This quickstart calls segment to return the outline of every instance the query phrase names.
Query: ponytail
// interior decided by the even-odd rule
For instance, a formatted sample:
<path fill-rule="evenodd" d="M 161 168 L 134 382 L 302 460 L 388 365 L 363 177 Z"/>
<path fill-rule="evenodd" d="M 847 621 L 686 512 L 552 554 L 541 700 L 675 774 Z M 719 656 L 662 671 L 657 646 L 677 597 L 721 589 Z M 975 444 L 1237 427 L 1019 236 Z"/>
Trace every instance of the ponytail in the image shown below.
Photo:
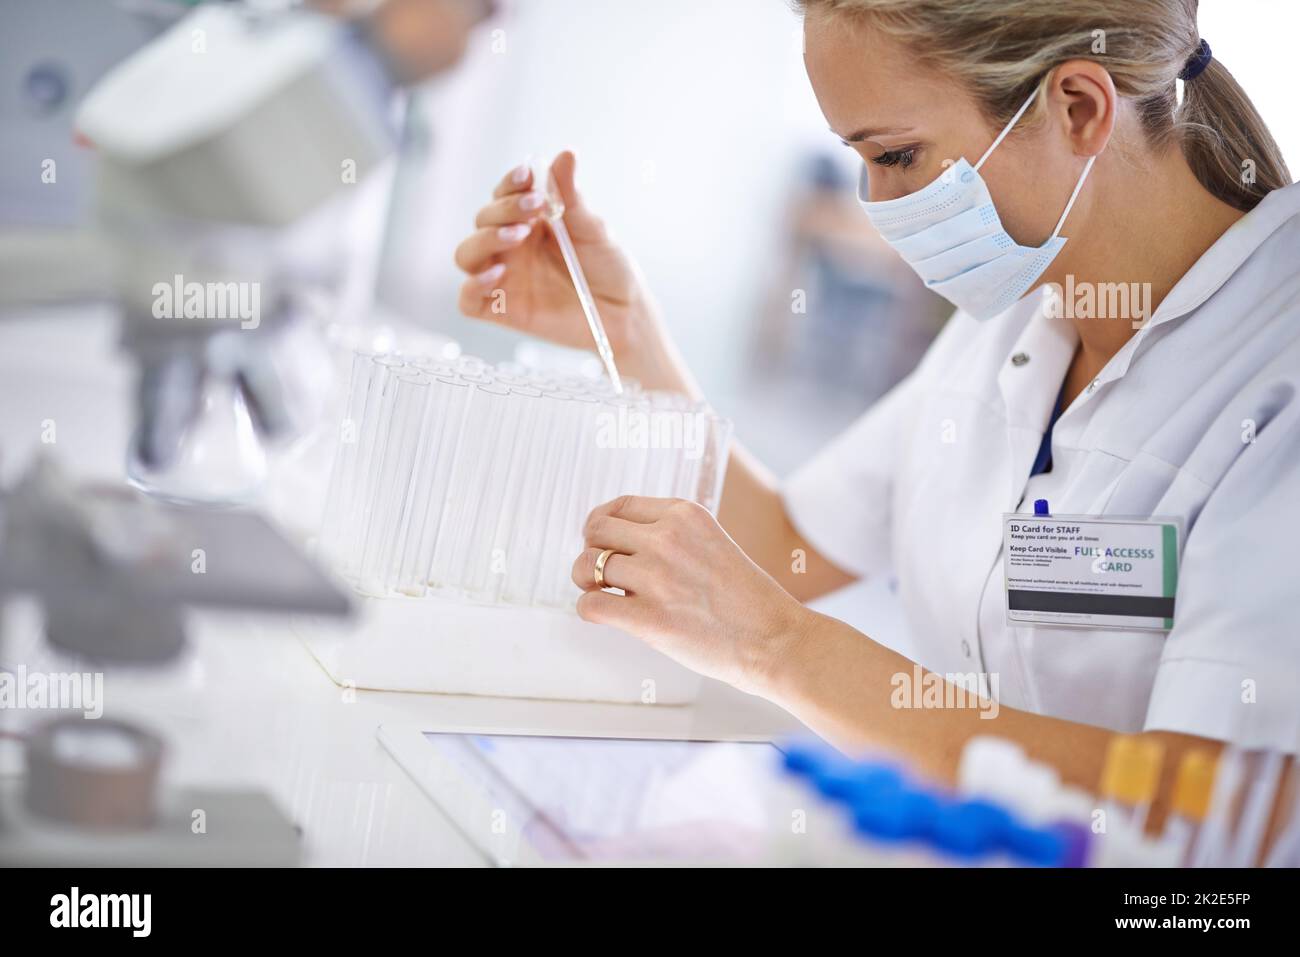
<path fill-rule="evenodd" d="M 1201 73 L 1184 82 L 1184 99 L 1175 114 L 1175 123 L 1184 156 L 1200 183 L 1214 196 L 1237 209 L 1249 212 L 1268 192 L 1290 184 L 1291 176 L 1277 144 L 1248 97 L 1229 71 L 1216 60 L 1211 60 Z"/>

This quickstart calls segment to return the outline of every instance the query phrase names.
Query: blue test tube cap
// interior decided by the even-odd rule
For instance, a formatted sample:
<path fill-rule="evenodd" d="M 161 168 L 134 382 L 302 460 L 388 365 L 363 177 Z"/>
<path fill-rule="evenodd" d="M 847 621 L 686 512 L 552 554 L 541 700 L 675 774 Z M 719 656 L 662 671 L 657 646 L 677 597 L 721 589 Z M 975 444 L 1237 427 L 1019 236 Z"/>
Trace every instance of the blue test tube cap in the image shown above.
<path fill-rule="evenodd" d="M 1050 828 L 1039 828 L 1016 825 L 1006 831 L 1004 849 L 1020 862 L 1036 866 L 1055 867 L 1065 866 L 1064 862 L 1067 854 L 1067 845 L 1063 835 Z"/>
<path fill-rule="evenodd" d="M 942 802 L 933 794 L 923 791 L 900 789 L 887 789 L 866 797 L 854 803 L 853 822 L 857 831 L 878 841 L 894 842 L 922 837 L 930 830 L 933 821 L 942 811 Z"/>
<path fill-rule="evenodd" d="M 883 790 L 900 790 L 903 785 L 903 777 L 895 768 L 882 764 L 846 764 L 828 766 L 813 774 L 813 784 L 822 795 L 834 800 L 844 800 L 852 802 L 864 799 Z"/>
<path fill-rule="evenodd" d="M 848 760 L 825 744 L 819 741 L 792 741 L 782 744 L 781 749 L 783 767 L 789 772 L 798 776 L 811 776 L 834 764 L 847 764 Z"/>
<path fill-rule="evenodd" d="M 1052 832 L 1058 836 L 1062 843 L 1060 858 L 1049 865 L 1068 868 L 1081 868 L 1087 866 L 1093 837 L 1089 827 L 1072 821 L 1060 821 L 1051 826 Z"/>
<path fill-rule="evenodd" d="M 1008 834 L 1015 825 L 1012 816 L 1001 806 L 988 801 L 975 799 L 956 802 L 935 818 L 928 836 L 935 846 L 957 857 L 966 858 L 982 857 L 1003 847 Z"/>
<path fill-rule="evenodd" d="M 1034 516 L 1050 516 L 1049 503 L 1047 499 L 1037 499 L 1034 503 Z"/>
<path fill-rule="evenodd" d="M 786 771 L 796 776 L 809 778 L 814 787 L 823 795 L 833 800 L 852 800 L 855 795 L 872 792 L 880 788 L 900 786 L 903 779 L 901 772 L 891 765 L 881 762 L 855 762 L 820 741 L 796 741 L 782 744 L 782 764 Z"/>

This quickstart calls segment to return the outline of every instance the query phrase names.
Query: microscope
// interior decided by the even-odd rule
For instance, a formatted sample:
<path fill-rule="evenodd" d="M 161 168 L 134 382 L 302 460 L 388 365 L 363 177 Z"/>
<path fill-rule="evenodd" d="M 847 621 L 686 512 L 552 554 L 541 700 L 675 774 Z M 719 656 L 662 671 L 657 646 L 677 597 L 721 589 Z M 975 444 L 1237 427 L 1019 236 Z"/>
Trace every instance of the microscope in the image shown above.
<path fill-rule="evenodd" d="M 293 229 L 328 201 L 360 184 L 397 146 L 393 113 L 398 90 L 457 61 L 470 28 L 492 11 L 488 0 L 397 0 L 359 4 L 251 2 L 201 4 L 107 73 L 80 104 L 75 131 L 97 157 L 96 217 L 107 248 L 121 320 L 121 343 L 135 364 L 134 423 L 125 486 L 79 488 L 51 460 L 39 459 L 14 487 L 0 491 L 0 596 L 26 594 L 41 607 L 47 644 L 80 660 L 155 666 L 175 661 L 185 646 L 185 612 L 191 606 L 344 617 L 352 610 L 348 597 L 275 527 L 251 510 L 236 508 L 247 489 L 224 480 L 220 458 L 195 440 L 217 385 L 250 442 L 276 444 L 296 434 L 310 417 L 310 392 L 321 386 L 292 333 L 308 321 L 300 292 L 321 268 L 290 249 Z M 190 824 L 155 799 L 162 742 L 146 728 L 73 716 L 57 718 L 25 736 L 26 785 L 0 789 L 0 863 L 295 863 L 299 853 L 295 829 L 263 795 L 205 795 L 200 806 L 221 808 L 244 838 L 200 862 L 179 852 Z M 193 572 L 200 553 L 204 574 Z"/>

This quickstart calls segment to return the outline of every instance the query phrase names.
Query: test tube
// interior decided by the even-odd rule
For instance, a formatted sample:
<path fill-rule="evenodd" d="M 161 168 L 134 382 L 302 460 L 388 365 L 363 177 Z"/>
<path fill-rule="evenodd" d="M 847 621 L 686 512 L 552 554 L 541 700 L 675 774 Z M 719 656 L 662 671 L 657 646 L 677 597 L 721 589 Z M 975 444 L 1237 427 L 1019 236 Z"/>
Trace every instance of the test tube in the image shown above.
<path fill-rule="evenodd" d="M 1272 846 L 1264 865 L 1269 868 L 1290 867 L 1300 867 L 1300 763 L 1292 762 L 1289 784 L 1283 784 L 1283 803 L 1290 805 L 1282 819 L 1284 823 L 1283 828 L 1273 841 Z"/>
<path fill-rule="evenodd" d="M 476 374 L 480 374 L 487 368 L 487 364 L 481 359 L 473 356 L 462 355 L 455 362 L 455 371 L 463 375 Z"/>
<path fill-rule="evenodd" d="M 489 568 L 484 587 L 478 594 L 483 600 L 499 601 L 515 568 L 522 570 L 529 559 L 525 554 L 512 552 L 511 546 L 517 530 L 535 521 L 537 516 L 523 507 L 530 497 L 531 487 L 535 485 L 537 467 L 534 460 L 543 452 L 541 442 L 546 439 L 542 392 L 535 388 L 522 384 L 511 387 L 510 405 L 514 411 L 514 437 L 506 442 L 506 459 L 507 473 L 504 477 L 498 517 L 492 530 L 489 552 Z"/>
<path fill-rule="evenodd" d="M 498 420 L 494 438 L 486 447 L 484 481 L 478 485 L 471 536 L 466 556 L 465 595 L 472 600 L 490 600 L 495 592 L 496 580 L 504 575 L 506 556 L 497 550 L 497 533 L 503 518 L 508 518 L 507 502 L 510 496 L 510 484 L 522 425 L 533 408 L 530 394 L 519 392 L 519 387 L 507 387 L 498 383 L 496 387 L 504 390 L 504 396 L 498 404 Z M 532 396 L 539 395 L 532 389 Z"/>
<path fill-rule="evenodd" d="M 557 390 L 552 394 L 555 421 L 552 427 L 552 441 L 555 447 L 548 474 L 539 490 L 539 540 L 526 601 L 537 604 L 550 604 L 557 554 L 562 554 L 560 545 L 575 477 L 579 430 L 591 400 L 567 391 Z"/>
<path fill-rule="evenodd" d="M 706 497 L 701 494 L 700 477 L 704 449 L 685 449 L 678 463 L 673 486 L 672 497 L 687 499 L 703 504 L 702 499 Z"/>
<path fill-rule="evenodd" d="M 458 372 L 456 362 L 428 356 L 421 356 L 412 360 L 414 365 L 423 371 L 433 376 L 443 376 L 454 375 Z"/>
<path fill-rule="evenodd" d="M 355 353 L 350 364 L 349 384 L 343 419 L 340 423 L 338 440 L 322 521 L 321 550 L 330 562 L 337 564 L 343 560 L 343 546 L 348 530 L 346 519 L 349 505 L 353 500 L 358 456 L 359 432 L 364 412 L 369 383 L 374 364 L 374 356 L 367 353 Z"/>
<path fill-rule="evenodd" d="M 704 452 L 698 469 L 698 484 L 696 500 L 716 516 L 725 480 L 733 427 L 732 422 L 710 411 L 703 411 L 708 424 Z"/>
<path fill-rule="evenodd" d="M 453 375 L 431 378 L 429 407 L 412 495 L 414 501 L 412 520 L 402 552 L 397 588 L 404 594 L 416 597 L 423 595 L 428 587 L 433 554 L 438 532 L 447 511 L 447 489 L 463 427 L 470 385 Z"/>
<path fill-rule="evenodd" d="M 556 377 L 542 370 L 532 370 L 528 376 L 530 384 L 544 392 L 548 392 L 553 390 L 556 384 Z"/>
<path fill-rule="evenodd" d="M 645 480 L 651 457 L 655 452 L 650 431 L 652 424 L 649 414 L 649 406 L 644 397 L 638 394 L 630 395 L 625 394 L 622 408 L 628 422 L 627 433 L 620 444 L 616 476 L 609 494 L 610 498 L 625 494 L 647 495 Z"/>
<path fill-rule="evenodd" d="M 1196 835 L 1190 858 L 1191 867 L 1223 866 L 1226 862 L 1233 820 L 1239 800 L 1239 792 L 1246 778 L 1247 766 L 1247 752 L 1230 744 L 1222 750 L 1218 758 L 1209 808 L 1206 817 Z"/>
<path fill-rule="evenodd" d="M 509 570 L 502 595 L 502 600 L 516 604 L 530 604 L 545 559 L 544 544 L 562 456 L 566 456 L 566 427 L 571 418 L 573 399 L 568 393 L 552 391 L 541 393 L 539 414 L 529 458 L 529 477 L 525 480 L 518 505 L 519 519 L 514 528 L 508 548 Z"/>
<path fill-rule="evenodd" d="M 342 547 L 343 563 L 340 569 L 345 576 L 355 579 L 360 572 L 364 543 L 372 509 L 372 497 L 376 466 L 386 440 L 394 399 L 394 377 L 404 363 L 391 355 L 375 356 L 369 378 L 362 421 L 359 426 L 357 457 L 352 494 L 343 504 L 347 512 L 347 535 Z"/>
<path fill-rule="evenodd" d="M 682 449 L 673 483 L 672 496 L 700 502 L 707 496 L 701 494 L 700 481 L 705 456 L 708 452 L 712 425 L 704 408 L 697 404 L 688 404 L 680 411 L 681 421 Z"/>
<path fill-rule="evenodd" d="M 1192 841 L 1207 815 L 1213 790 L 1215 771 L 1215 757 L 1204 749 L 1193 749 L 1184 754 L 1178 769 L 1170 814 L 1166 821 L 1162 840 L 1174 843 L 1179 852 L 1178 860 L 1181 867 L 1190 864 Z"/>
<path fill-rule="evenodd" d="M 408 513 L 407 497 L 410 490 L 416 446 L 428 399 L 429 379 L 422 373 L 405 370 L 395 376 L 394 405 L 386 439 L 379 457 L 372 491 L 371 512 L 364 543 L 359 582 L 361 588 L 369 594 L 384 595 L 395 584 L 397 543 L 402 540 L 402 524 Z"/>
<path fill-rule="evenodd" d="M 442 432 L 446 424 L 447 404 L 441 392 L 444 382 L 425 371 L 428 393 L 423 416 L 415 426 L 411 439 L 414 449 L 411 465 L 410 487 L 406 495 L 403 515 L 399 524 L 400 532 L 394 551 L 396 581 L 393 585 L 399 593 L 415 597 L 422 595 L 426 589 L 427 565 L 420 567 L 420 554 L 430 520 L 438 515 L 431 505 L 431 489 L 437 467 L 437 451 Z M 429 368 L 420 364 L 421 370 Z"/>
<path fill-rule="evenodd" d="M 510 393 L 508 387 L 489 382 L 475 384 L 471 396 L 456 467 L 448 497 L 448 516 L 451 520 L 448 530 L 446 555 L 435 553 L 434 564 L 443 593 L 464 597 L 468 595 L 472 559 L 476 557 L 474 548 L 479 532 L 480 514 L 489 508 L 485 491 L 492 469 Z M 437 551 L 443 550 L 443 536 L 440 532 Z"/>
<path fill-rule="evenodd" d="M 1157 789 L 1165 749 L 1159 741 L 1138 735 L 1115 735 L 1109 742 L 1099 788 L 1100 795 L 1109 804 L 1112 815 L 1129 827 L 1133 836 L 1140 836 L 1144 831 L 1148 812 Z"/>
<path fill-rule="evenodd" d="M 609 382 L 576 376 L 550 376 L 523 368 L 491 366 L 469 355 L 450 363 L 426 357 L 358 356 L 354 357 L 345 422 L 357 420 L 356 443 L 340 450 L 330 476 L 328 549 L 341 557 L 344 572 L 366 591 L 420 596 L 428 591 L 473 600 L 570 607 L 577 593 L 570 580 L 571 565 L 582 546 L 581 530 L 591 508 L 620 494 L 691 497 L 715 509 L 727 454 L 731 424 L 676 394 L 646 393 L 630 380 L 624 395 L 615 395 Z M 702 451 L 694 413 L 704 417 L 706 433 Z"/>
<path fill-rule="evenodd" d="M 552 597 L 555 604 L 565 607 L 572 606 L 578 594 L 571 575 L 572 562 L 584 547 L 583 529 L 591 511 L 611 496 L 606 495 L 616 449 L 603 447 L 610 440 L 601 436 L 602 423 L 609 421 L 606 417 L 617 414 L 616 406 L 593 396 L 595 400 L 585 405 L 586 412 L 578 437 L 578 456 L 573 491 L 558 551 L 554 557 L 556 565 L 556 586 Z"/>
<path fill-rule="evenodd" d="M 459 432 L 453 437 L 454 453 L 442 498 L 442 504 L 427 581 L 429 588 L 440 594 L 454 596 L 460 583 L 460 571 L 454 563 L 459 545 L 462 524 L 465 519 L 467 500 L 477 463 L 476 450 L 483 437 L 478 422 L 481 412 L 479 405 L 485 401 L 479 394 L 479 385 L 468 381 L 462 373 L 457 373 L 457 380 L 463 382 L 467 388 L 466 402 Z"/>
<path fill-rule="evenodd" d="M 571 393 L 576 393 L 584 391 L 582 384 L 581 377 L 575 375 L 571 373 L 561 373 L 555 377 L 555 389 L 565 391 Z"/>
<path fill-rule="evenodd" d="M 1246 790 L 1227 866 L 1239 868 L 1256 867 L 1260 862 L 1260 858 L 1287 756 L 1282 751 L 1270 751 L 1257 754 L 1249 786 Z"/>
<path fill-rule="evenodd" d="M 653 497 L 667 497 L 672 495 L 677 464 L 682 452 L 677 432 L 680 422 L 675 421 L 671 399 L 666 393 L 657 392 L 649 395 L 646 409 L 647 425 L 647 439 L 652 449 L 648 458 L 644 494 Z"/>
<path fill-rule="evenodd" d="M 595 397 L 578 393 L 570 393 L 570 408 L 560 436 L 564 444 L 564 453 L 557 461 L 555 490 L 549 512 L 537 583 L 533 599 L 534 603 L 549 606 L 563 606 L 572 598 L 571 568 L 581 546 L 581 528 L 587 514 L 582 507 L 589 481 L 593 449 L 592 430 L 599 404 Z"/>
<path fill-rule="evenodd" d="M 664 477 L 663 495 L 695 500 L 694 488 L 686 479 L 697 469 L 703 450 L 704 437 L 702 433 L 708 424 L 693 415 L 693 405 L 683 394 L 656 392 L 653 398 L 664 434 L 670 436 L 674 451 L 670 469 Z"/>
<path fill-rule="evenodd" d="M 448 420 L 448 429 L 440 440 L 440 454 L 444 464 L 435 483 L 434 500 L 439 509 L 428 565 L 427 586 L 440 594 L 454 594 L 459 578 L 453 562 L 466 509 L 467 490 L 477 461 L 475 457 L 481 438 L 478 422 L 480 414 L 478 407 L 484 400 L 479 394 L 479 387 L 458 374 L 452 382 L 464 388 L 459 414 Z"/>
<path fill-rule="evenodd" d="M 437 412 L 432 407 L 433 377 L 424 371 L 415 371 L 408 380 L 399 380 L 399 402 L 404 401 L 403 388 L 410 392 L 409 409 L 405 416 L 401 456 L 398 462 L 399 473 L 394 492 L 394 502 L 400 506 L 391 541 L 385 574 L 387 588 L 401 590 L 401 577 L 407 551 L 416 549 L 422 525 L 427 513 L 427 499 L 423 496 L 421 487 L 425 480 L 423 472 L 429 440 L 428 432 Z"/>
<path fill-rule="evenodd" d="M 638 423 L 633 416 L 637 404 L 635 400 L 621 395 L 612 395 L 602 401 L 597 420 L 594 440 L 596 445 L 596 464 L 593 470 L 593 485 L 589 497 L 591 508 L 611 500 L 625 490 L 623 478 L 632 443 L 641 444 L 648 438 L 640 429 L 648 426 L 648 422 Z"/>

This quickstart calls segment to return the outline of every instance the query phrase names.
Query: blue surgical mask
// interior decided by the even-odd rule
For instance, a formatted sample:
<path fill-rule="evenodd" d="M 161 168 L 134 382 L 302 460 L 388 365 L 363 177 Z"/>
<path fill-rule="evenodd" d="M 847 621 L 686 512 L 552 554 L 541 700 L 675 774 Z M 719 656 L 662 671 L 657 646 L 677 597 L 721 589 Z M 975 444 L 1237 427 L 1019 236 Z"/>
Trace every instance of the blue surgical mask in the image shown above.
<path fill-rule="evenodd" d="M 858 201 L 878 231 L 924 281 L 927 286 L 976 319 L 988 319 L 1003 312 L 1030 290 L 1055 258 L 1067 240 L 1059 233 L 1096 159 L 1090 156 L 1051 236 L 1041 247 L 1028 247 L 1017 244 L 1005 230 L 979 169 L 1012 129 L 1034 100 L 1035 93 L 1025 102 L 973 168 L 963 157 L 947 169 L 936 180 L 914 193 L 891 200 L 872 202 L 865 199 L 868 169 L 864 166 L 858 188 Z"/>

